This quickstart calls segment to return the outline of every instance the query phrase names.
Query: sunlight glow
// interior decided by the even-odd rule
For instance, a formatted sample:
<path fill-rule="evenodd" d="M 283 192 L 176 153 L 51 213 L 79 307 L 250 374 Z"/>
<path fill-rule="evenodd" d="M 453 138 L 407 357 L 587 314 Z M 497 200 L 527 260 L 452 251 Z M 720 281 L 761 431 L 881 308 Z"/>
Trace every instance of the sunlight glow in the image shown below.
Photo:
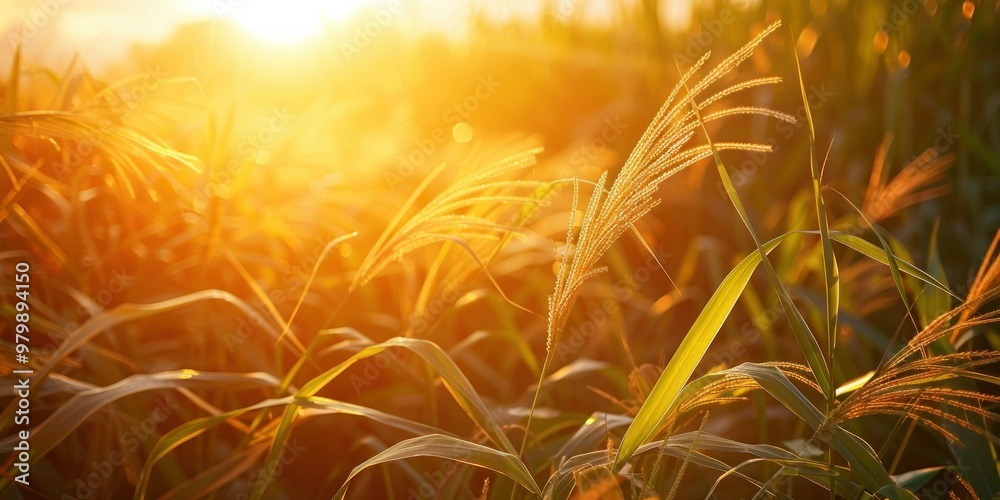
<path fill-rule="evenodd" d="M 234 8 L 231 18 L 242 28 L 256 38 L 266 42 L 278 44 L 292 44 L 301 42 L 320 34 L 327 23 L 343 23 L 368 3 L 368 0 L 339 0 L 332 2 L 317 0 L 248 0 L 243 4 Z"/>

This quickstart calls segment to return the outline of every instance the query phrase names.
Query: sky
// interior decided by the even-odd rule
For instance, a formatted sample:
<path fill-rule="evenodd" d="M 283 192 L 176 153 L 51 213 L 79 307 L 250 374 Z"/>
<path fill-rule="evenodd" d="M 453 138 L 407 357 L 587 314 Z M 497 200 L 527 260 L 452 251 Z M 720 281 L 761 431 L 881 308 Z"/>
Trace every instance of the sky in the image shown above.
<path fill-rule="evenodd" d="M 0 47 L 0 70 L 6 73 L 16 46 L 20 43 L 25 61 L 58 67 L 68 63 L 75 53 L 81 54 L 92 67 L 98 68 L 123 56 L 134 43 L 153 43 L 163 40 L 183 24 L 206 19 L 223 19 L 232 21 L 258 35 L 282 44 L 305 34 L 323 20 L 335 24 L 351 16 L 372 16 L 379 11 L 402 9 L 408 12 L 408 22 L 459 37 L 464 26 L 461 22 L 474 9 L 484 10 L 490 19 L 500 20 L 519 16 L 537 20 L 541 14 L 556 17 L 573 15 L 595 22 L 612 17 L 621 6 L 637 0 L 334 0 L 67 0 L 0 0 L 0 33 L 4 34 Z M 688 19 L 691 0 L 662 0 L 665 18 Z"/>

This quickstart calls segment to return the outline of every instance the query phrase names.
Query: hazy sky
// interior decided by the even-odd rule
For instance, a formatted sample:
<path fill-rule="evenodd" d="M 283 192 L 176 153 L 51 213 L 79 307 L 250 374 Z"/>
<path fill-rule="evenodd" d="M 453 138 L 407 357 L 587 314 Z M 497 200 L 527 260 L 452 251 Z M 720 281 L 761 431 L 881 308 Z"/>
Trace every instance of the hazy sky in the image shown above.
<path fill-rule="evenodd" d="M 165 38 L 180 24 L 203 17 L 208 13 L 211 0 L 157 0 L 153 1 L 119 0 L 0 0 L 0 27 L 3 37 L 0 61 L 9 63 L 14 45 L 21 42 L 27 60 L 37 63 L 57 64 L 66 62 L 73 53 L 80 49 L 95 65 L 123 54 L 130 43 L 137 41 L 156 41 Z"/>
<path fill-rule="evenodd" d="M 0 72 L 7 73 L 15 45 L 20 41 L 26 60 L 35 64 L 60 65 L 67 63 L 75 52 L 81 52 L 95 68 L 125 54 L 130 44 L 137 42 L 156 42 L 168 36 L 181 24 L 202 19 L 232 18 L 248 11 L 279 8 L 288 16 L 297 4 L 307 4 L 307 10 L 321 8 L 345 12 L 361 8 L 384 8 L 391 0 L 333 0 L 329 2 L 299 0 L 0 0 L 0 31 L 4 38 L 0 45 Z M 595 20 L 612 16 L 625 4 L 630 4 L 637 0 L 399 0 L 412 13 L 411 22 L 448 32 L 460 30 L 461 23 L 457 21 L 465 18 L 473 8 L 486 10 L 492 20 L 519 15 L 536 19 L 541 15 L 564 15 L 568 12 Z M 661 0 L 664 5 L 664 18 L 687 18 L 690 0 Z"/>

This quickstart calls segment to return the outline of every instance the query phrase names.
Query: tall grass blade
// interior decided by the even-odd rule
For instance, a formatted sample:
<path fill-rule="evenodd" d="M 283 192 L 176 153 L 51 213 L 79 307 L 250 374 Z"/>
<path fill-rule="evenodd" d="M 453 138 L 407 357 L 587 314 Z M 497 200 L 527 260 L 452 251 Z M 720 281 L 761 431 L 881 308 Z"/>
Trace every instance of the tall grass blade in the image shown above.
<path fill-rule="evenodd" d="M 268 374 L 260 373 L 239 374 L 231 373 L 208 373 L 191 370 L 181 370 L 151 374 L 141 374 L 133 375 L 111 385 L 94 389 L 76 394 L 39 425 L 33 432 L 31 462 L 35 463 L 42 458 L 94 413 L 122 398 L 142 392 L 185 387 L 216 387 L 223 383 L 227 389 L 236 390 L 245 388 L 276 387 L 279 383 L 278 379 Z M 0 441 L 0 449 L 10 451 L 16 441 L 16 436 L 12 436 Z"/>
<path fill-rule="evenodd" d="M 346 495 L 349 483 L 359 473 L 372 466 L 409 458 L 422 457 L 437 457 L 460 462 L 492 470 L 508 476 L 535 496 L 541 496 L 541 492 L 527 468 L 516 456 L 458 438 L 436 434 L 430 434 L 402 441 L 394 445 L 354 468 L 333 498 L 340 500 Z"/>
<path fill-rule="evenodd" d="M 790 323 L 797 342 L 802 350 L 807 362 L 825 393 L 832 393 L 833 388 L 830 370 L 817 341 L 804 319 L 792 300 L 767 257 L 760 240 L 741 201 L 726 167 L 713 143 L 697 104 L 692 99 L 690 102 L 710 148 L 718 171 L 728 195 L 744 224 L 750 233 L 761 256 L 765 270 L 782 305 L 782 309 Z"/>
<path fill-rule="evenodd" d="M 880 242 L 897 291 L 903 304 L 907 310 L 907 315 L 913 324 L 915 329 L 919 331 L 910 311 L 910 305 L 907 296 L 903 280 L 899 267 L 899 260 L 895 255 L 890 245 L 882 235 L 880 231 L 863 211 L 841 192 L 831 187 L 825 187 L 837 194 L 853 208 L 861 218 L 872 230 Z M 885 350 L 886 354 L 883 358 L 883 364 L 888 357 L 894 347 L 892 340 Z M 932 285 L 927 285 L 928 289 L 943 294 L 947 298 L 949 293 L 939 289 Z M 946 291 L 948 286 L 943 284 Z"/>
<path fill-rule="evenodd" d="M 226 291 L 209 289 L 154 303 L 148 304 L 122 304 L 106 311 L 92 318 L 69 334 L 67 338 L 52 355 L 48 361 L 35 375 L 35 382 L 37 386 L 51 372 L 60 361 L 94 337 L 102 332 L 121 324 L 167 312 L 196 303 L 211 300 L 220 300 L 230 304 L 249 315 L 257 314 L 253 308 L 237 297 Z M 277 338 L 278 331 L 266 322 L 263 326 L 273 337 Z"/>
<path fill-rule="evenodd" d="M 17 104 L 19 92 L 21 57 L 21 45 L 19 44 L 14 48 L 14 52 L 7 84 L 5 99 L 5 113 L 13 113 L 17 111 Z"/>
<path fill-rule="evenodd" d="M 916 310 L 921 325 L 925 326 L 930 324 L 934 320 L 951 309 L 951 301 L 949 295 L 932 287 L 925 287 L 916 300 Z M 938 248 L 938 237 L 940 225 L 940 220 L 936 220 L 932 229 L 928 249 L 928 273 L 936 277 L 939 281 L 946 283 L 947 279 Z"/>
<path fill-rule="evenodd" d="M 382 343 L 367 347 L 331 369 L 307 382 L 295 395 L 300 398 L 307 398 L 313 396 L 356 362 L 377 355 L 390 348 L 399 347 L 412 351 L 424 360 L 441 378 L 445 386 L 458 404 L 484 433 L 504 452 L 514 454 L 515 450 L 492 412 L 488 409 L 463 373 L 437 344 L 427 340 L 397 337 Z M 271 467 L 278 460 L 296 419 L 299 408 L 294 402 L 288 406 L 276 431 L 271 449 L 264 467 Z M 261 489 L 254 492 L 254 498 L 260 498 L 265 492 Z"/>
<path fill-rule="evenodd" d="M 798 55 L 798 51 L 793 45 L 793 52 L 805 116 L 809 142 L 809 157 L 815 206 L 820 234 L 824 271 L 824 281 L 826 293 L 826 307 L 827 365 L 832 372 L 834 368 L 834 359 L 838 329 L 840 288 L 839 283 L 839 272 L 829 233 L 829 227 L 825 203 L 823 198 L 821 177 L 822 171 L 818 163 L 816 145 L 815 128 L 810 104 L 805 86 Z M 821 382 L 826 392 L 827 406 L 833 406 L 834 396 L 832 382 L 825 385 Z"/>
<path fill-rule="evenodd" d="M 298 408 L 306 408 L 304 415 L 344 414 L 362 416 L 373 421 L 418 435 L 447 433 L 440 429 L 363 406 L 319 397 L 305 398 L 287 396 L 282 398 L 265 400 L 250 406 L 188 421 L 167 433 L 155 445 L 149 455 L 137 482 L 137 486 L 134 498 L 138 500 L 146 497 L 153 467 L 160 460 L 177 447 L 197 437 L 213 427 L 254 411 L 293 404 Z"/>
<path fill-rule="evenodd" d="M 748 283 L 754 271 L 762 261 L 761 252 L 753 252 L 733 268 L 716 290 L 685 336 L 623 437 L 614 462 L 614 470 L 619 471 L 640 446 L 650 441 L 668 419 L 672 409 L 679 405 L 678 395 L 700 362 Z M 831 231 L 830 238 L 883 263 L 890 262 L 885 252 L 860 238 Z M 904 272 L 935 286 L 945 287 L 932 278 L 905 261 L 899 261 L 900 269 Z M 800 232 L 789 232 L 763 244 L 761 249 L 768 254 L 783 241 Z"/>
<path fill-rule="evenodd" d="M 842 456 L 869 491 L 879 491 L 887 486 L 894 487 L 894 483 L 877 457 L 874 450 L 861 438 L 827 421 L 823 413 L 818 409 L 797 389 L 781 371 L 774 367 L 747 363 L 731 370 L 752 377 L 760 386 L 810 426 L 816 433 L 817 438 L 827 443 Z M 908 498 L 893 488 L 885 493 L 892 498 Z"/>

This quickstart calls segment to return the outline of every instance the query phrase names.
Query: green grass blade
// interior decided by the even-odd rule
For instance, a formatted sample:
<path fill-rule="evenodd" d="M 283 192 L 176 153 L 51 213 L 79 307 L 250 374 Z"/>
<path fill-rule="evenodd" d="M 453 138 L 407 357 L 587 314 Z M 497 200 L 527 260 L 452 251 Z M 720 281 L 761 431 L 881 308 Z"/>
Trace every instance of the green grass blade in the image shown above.
<path fill-rule="evenodd" d="M 447 354 L 436 344 L 428 340 L 398 337 L 376 345 L 368 347 L 332 369 L 306 383 L 299 391 L 298 396 L 310 397 L 314 395 L 348 367 L 358 361 L 376 355 L 391 347 L 401 347 L 411 351 L 418 355 L 436 371 L 457 402 L 473 420 L 494 442 L 502 450 L 510 453 L 514 453 L 514 448 L 501 429 L 492 412 L 490 412 L 468 380 Z"/>
<path fill-rule="evenodd" d="M 515 450 L 493 413 L 487 408 L 471 384 L 454 362 L 437 344 L 427 340 L 397 337 L 382 343 L 367 347 L 331 369 L 304 384 L 297 394 L 298 398 L 308 398 L 313 396 L 347 369 L 357 362 L 381 353 L 389 348 L 400 347 L 410 350 L 422 358 L 441 378 L 445 386 L 458 404 L 485 434 L 504 452 L 514 454 Z M 270 467 L 278 460 L 296 419 L 299 406 L 291 403 L 286 409 L 282 421 L 278 427 L 265 466 Z M 261 490 L 255 490 L 253 498 L 261 498 L 265 492 Z"/>
<path fill-rule="evenodd" d="M 638 412 L 632 424 L 626 432 L 615 460 L 614 470 L 619 471 L 640 446 L 648 442 L 661 428 L 670 412 L 679 402 L 678 397 L 682 389 L 715 338 L 761 260 L 761 252 L 753 252 L 733 268 L 716 290 L 694 322 L 653 388 L 649 396 Z M 884 251 L 860 238 L 837 232 L 831 232 L 831 239 L 884 264 L 890 263 L 890 257 Z M 948 290 L 935 279 L 904 260 L 898 260 L 897 263 L 901 271 L 940 289 Z M 798 234 L 815 234 L 815 231 L 797 231 L 784 234 L 762 245 L 764 252 L 769 253 L 782 242 Z"/>
<path fill-rule="evenodd" d="M 809 156 L 815 206 L 821 239 L 823 261 L 824 265 L 824 281 L 826 293 L 827 344 L 827 364 L 831 371 L 835 368 L 833 362 L 838 331 L 839 307 L 839 271 L 830 238 L 826 208 L 822 193 L 821 177 L 822 173 L 818 161 L 816 150 L 815 126 L 812 118 L 811 109 L 803 78 L 797 50 L 793 46 L 793 52 L 805 115 L 809 141 Z M 833 383 L 825 386 L 828 405 L 832 407 L 834 398 Z"/>
<path fill-rule="evenodd" d="M 203 387 L 224 384 L 227 389 L 237 390 L 245 388 L 276 387 L 279 382 L 275 377 L 264 373 L 203 373 L 190 370 L 181 370 L 151 374 L 141 374 L 133 375 L 111 385 L 78 393 L 57 409 L 33 431 L 31 463 L 36 463 L 61 442 L 98 410 L 122 398 L 142 392 L 185 387 Z M 6 449 L 14 446 L 16 435 L 0 441 L 0 447 Z"/>
<path fill-rule="evenodd" d="M 848 247 L 876 261 L 891 267 L 890 262 L 895 262 L 899 270 L 959 300 L 962 300 L 950 290 L 947 285 L 931 275 L 903 259 L 894 257 L 895 253 L 881 249 L 859 237 L 845 233 L 835 231 L 831 231 L 831 239 Z"/>
<path fill-rule="evenodd" d="M 761 253 L 755 252 L 743 259 L 724 279 L 686 334 L 626 432 L 614 461 L 614 470 L 619 471 L 641 445 L 648 443 L 661 428 L 671 408 L 676 405 L 678 395 L 700 362 L 748 283 L 751 276 L 761 261 Z M 771 251 L 781 241 L 776 239 L 764 245 L 765 252 Z"/>
<path fill-rule="evenodd" d="M 164 494 L 161 498 L 206 498 L 213 492 L 221 489 L 228 483 L 241 476 L 252 467 L 267 450 L 268 442 L 261 442 L 238 452 L 234 453 L 205 470 L 200 472 L 194 477 L 183 482 Z"/>
<path fill-rule="evenodd" d="M 865 213 L 850 200 L 847 196 L 833 188 L 827 187 L 827 188 L 839 195 L 855 210 L 862 219 L 872 230 L 881 243 L 886 260 L 887 265 L 889 266 L 896 289 L 907 311 L 907 315 L 914 324 L 914 328 L 918 330 L 917 326 L 910 313 L 910 305 L 907 296 L 903 280 L 899 267 L 899 260 L 895 255 L 890 245 L 882 235 L 877 226 L 869 219 Z M 893 339 L 887 347 L 882 363 L 887 359 L 892 352 L 893 346 L 895 339 Z M 936 288 L 932 285 L 927 285 L 928 289 L 943 294 L 947 300 L 947 293 Z"/>
<path fill-rule="evenodd" d="M 753 239 L 760 255 L 770 281 L 782 305 L 782 309 L 790 323 L 797 342 L 802 350 L 808 364 L 813 371 L 821 388 L 826 392 L 832 394 L 833 388 L 832 381 L 826 361 L 815 337 L 789 295 L 770 262 L 767 258 L 760 239 L 751 222 L 724 163 L 709 134 L 696 103 L 692 100 L 691 105 L 712 152 L 716 166 L 730 200 Z"/>
<path fill-rule="evenodd" d="M 861 438 L 837 426 L 826 422 L 824 414 L 811 403 L 789 380 L 778 368 L 771 366 L 746 363 L 727 371 L 751 377 L 766 391 L 810 426 L 817 433 L 817 437 L 828 444 L 847 461 L 851 468 L 869 491 L 879 491 L 888 486 L 895 489 L 895 484 L 878 458 L 874 450 Z M 894 498 L 906 498 L 894 489 L 890 489 L 884 494 Z"/>
<path fill-rule="evenodd" d="M 886 257 L 886 262 L 889 267 L 897 290 L 904 305 L 908 309 L 909 305 L 904 285 L 900 271 L 898 261 L 889 244 L 884 238 L 878 228 L 857 205 L 856 205 L 844 194 L 831 187 L 825 187 L 841 196 L 872 230 L 881 243 L 884 254 Z"/>
<path fill-rule="evenodd" d="M 150 304 L 122 304 L 96 315 L 68 335 L 45 364 L 35 373 L 33 383 L 37 387 L 41 387 L 48 375 L 67 356 L 88 343 L 92 338 L 109 329 L 121 324 L 174 310 L 192 304 L 209 300 L 221 300 L 233 305 L 252 318 L 256 313 L 253 308 L 237 297 L 228 292 L 214 289 L 208 289 Z M 13 418 L 2 420 L 3 415 L 12 415 L 16 408 L 16 401 L 12 401 L 4 410 L 0 420 L 13 422 Z M 277 338 L 278 331 L 265 322 L 262 326 L 272 337 Z"/>
<path fill-rule="evenodd" d="M 210 300 L 220 300 L 232 304 L 248 315 L 256 316 L 254 309 L 237 297 L 226 291 L 210 289 L 150 304 L 122 304 L 95 316 L 69 334 L 67 338 L 52 355 L 48 362 L 35 374 L 36 385 L 55 368 L 60 361 L 100 333 L 121 324 L 163 313 L 195 303 Z M 263 326 L 273 337 L 277 338 L 278 332 L 266 322 Z"/>
<path fill-rule="evenodd" d="M 270 450 L 265 461 L 264 470 L 273 470 L 272 468 L 276 466 L 287 443 L 300 409 L 298 405 L 293 403 L 286 406 L 281 420 L 275 432 Z M 252 491 L 251 500 L 258 500 L 264 497 L 265 490 L 271 485 L 264 483 L 258 483 Z"/>
<path fill-rule="evenodd" d="M 996 451 L 992 439 L 986 439 L 980 434 L 952 420 L 959 419 L 988 429 L 991 424 L 982 418 L 964 410 L 952 409 L 944 409 L 952 419 L 940 418 L 939 424 L 958 439 L 948 442 L 948 446 L 957 464 L 963 467 L 961 474 L 980 498 L 993 498 L 1000 493 L 1000 474 L 997 469 Z M 976 384 L 970 378 L 997 385 L 998 379 L 987 374 L 980 374 L 962 369 L 961 373 L 969 379 L 959 379 L 952 382 L 954 389 L 964 391 L 977 391 Z M 940 339 L 929 347 L 932 355 L 944 355 L 956 352 L 952 344 L 945 339 Z"/>
<path fill-rule="evenodd" d="M 286 405 L 296 411 L 302 407 L 315 414 L 344 414 L 362 416 L 370 420 L 418 435 L 447 433 L 440 429 L 366 407 L 325 398 L 298 398 L 289 396 L 282 398 L 265 400 L 254 405 L 211 416 L 191 420 L 174 429 L 162 437 L 151 450 L 139 478 L 135 495 L 136 499 L 144 498 L 147 493 L 152 467 L 168 453 L 182 444 L 200 435 L 209 429 L 226 421 L 253 411 Z"/>
<path fill-rule="evenodd" d="M 511 478 L 537 497 L 541 496 L 541 492 L 525 465 L 514 455 L 454 437 L 435 434 L 431 434 L 402 441 L 375 456 L 354 468 L 334 497 L 339 500 L 346 494 L 350 481 L 359 473 L 372 466 L 403 459 L 419 457 L 437 457 L 460 462 L 496 471 Z"/>
<path fill-rule="evenodd" d="M 542 498 L 546 500 L 562 499 L 569 498 L 575 486 L 574 472 L 582 467 L 599 467 L 608 465 L 609 459 L 607 451 L 602 450 L 575 455 L 564 462 L 548 479 L 543 489 Z M 655 451 L 664 455 L 683 460 L 686 456 L 691 463 L 703 468 L 724 473 L 733 469 L 729 464 L 696 450 L 674 443 L 677 438 L 685 438 L 685 434 L 670 437 L 664 446 L 664 441 L 657 441 L 644 446 L 636 453 L 641 454 Z M 759 487 L 764 485 L 739 471 L 734 471 L 732 475 Z M 791 498 L 779 492 L 775 492 L 778 499 L 787 500 Z"/>
<path fill-rule="evenodd" d="M 921 325 L 925 326 L 930 324 L 935 319 L 951 309 L 951 300 L 947 294 L 933 287 L 925 286 L 923 292 L 916 298 L 916 310 Z M 935 277 L 943 283 L 947 283 L 947 279 L 938 249 L 938 233 L 940 220 L 934 224 L 931 234 L 928 251 L 928 273 Z"/>
<path fill-rule="evenodd" d="M 191 420 L 182 424 L 163 436 L 151 450 L 137 481 L 134 500 L 142 500 L 146 497 L 152 469 L 157 462 L 178 446 L 200 435 L 209 429 L 230 419 L 235 418 L 247 412 L 271 407 L 290 402 L 292 397 L 266 400 L 251 406 L 216 415 Z"/>

